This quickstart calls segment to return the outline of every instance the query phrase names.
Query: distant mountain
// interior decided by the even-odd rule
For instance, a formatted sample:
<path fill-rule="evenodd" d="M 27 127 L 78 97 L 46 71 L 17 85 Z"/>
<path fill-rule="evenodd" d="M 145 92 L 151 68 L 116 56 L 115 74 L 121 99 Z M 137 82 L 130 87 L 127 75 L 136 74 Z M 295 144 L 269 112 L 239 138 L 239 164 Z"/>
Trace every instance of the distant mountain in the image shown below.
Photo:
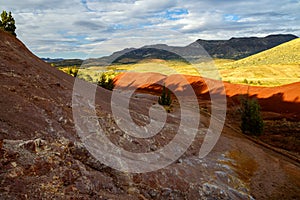
<path fill-rule="evenodd" d="M 132 48 L 128 48 L 114 53 L 110 56 L 102 57 L 103 58 L 89 59 L 84 61 L 84 66 L 100 66 L 107 65 L 111 63 L 115 63 L 122 64 L 138 62 L 141 60 L 149 58 L 154 59 L 164 59 L 168 60 L 177 59 L 182 60 L 183 58 L 189 61 L 201 60 L 210 58 L 209 56 L 213 58 L 230 59 L 235 59 L 235 60 L 247 57 L 289 41 L 298 38 L 297 36 L 289 34 L 285 35 L 281 34 L 279 35 L 270 35 L 266 37 L 261 38 L 257 37 L 239 38 L 232 38 L 228 40 L 202 40 L 200 39 L 187 46 L 183 47 L 170 46 L 163 44 L 149 45 L 138 49 Z"/>
<path fill-rule="evenodd" d="M 187 61 L 189 62 L 194 61 L 200 59 L 202 60 L 211 58 L 207 53 L 199 44 L 195 44 L 191 46 L 182 47 L 170 46 L 163 44 L 157 44 L 155 45 L 148 45 L 138 49 L 134 48 L 127 48 L 121 51 L 116 52 L 109 56 L 104 57 L 95 59 L 89 59 L 84 61 L 83 65 L 87 67 L 92 66 L 102 66 L 112 64 L 110 63 L 117 64 L 123 64 L 136 63 L 142 60 L 147 59 L 154 59 L 173 60 L 177 60 L 185 62 Z"/>
<path fill-rule="evenodd" d="M 49 58 L 42 58 L 40 59 L 48 63 L 53 64 L 53 65 L 58 67 L 73 66 L 81 66 L 83 62 L 83 60 L 79 59 L 69 59 L 57 58 L 53 59 Z"/>
<path fill-rule="evenodd" d="M 127 53 L 132 51 L 136 49 L 134 48 L 127 48 L 121 51 L 114 52 L 112 55 L 99 58 L 92 58 L 88 59 L 83 62 L 83 65 L 88 67 L 89 66 L 103 66 L 108 65 L 113 62 L 121 56 Z"/>
<path fill-rule="evenodd" d="M 243 38 L 232 38 L 228 40 L 198 40 L 194 43 L 199 44 L 205 48 L 208 53 L 214 58 L 239 59 L 247 57 L 263 51 L 274 47 L 281 44 L 292 40 L 298 37 L 294 35 L 289 34 L 285 35 L 270 35 L 266 37 L 262 38 L 257 37 Z"/>
<path fill-rule="evenodd" d="M 49 58 L 40 58 L 45 62 L 54 64 L 56 66 L 80 66 L 82 65 L 87 67 L 92 66 L 104 66 L 112 63 L 117 64 L 122 64 L 135 63 L 145 59 L 183 60 L 186 60 L 190 62 L 199 60 L 203 61 L 210 58 L 231 59 L 238 60 L 272 48 L 281 44 L 298 38 L 297 36 L 289 34 L 281 34 L 277 35 L 270 35 L 262 38 L 256 37 L 232 38 L 228 40 L 202 40 L 200 39 L 184 47 L 170 46 L 163 44 L 148 45 L 138 49 L 134 48 L 127 48 L 113 53 L 112 55 L 99 58 L 91 58 L 86 60 L 76 59 L 69 59 L 57 58 L 53 59 Z"/>
<path fill-rule="evenodd" d="M 241 59 L 232 63 L 228 64 L 233 67 L 242 66 L 251 66 L 256 65 L 254 66 L 265 65 L 292 65 L 294 64 L 299 65 L 300 63 L 300 38 L 298 38 L 291 41 L 282 44 L 267 50 L 248 57 L 243 59 Z"/>
<path fill-rule="evenodd" d="M 136 49 L 126 53 L 120 56 L 112 62 L 115 64 L 125 64 L 136 63 L 144 59 L 152 59 L 171 60 L 179 60 L 185 62 L 185 60 L 180 56 L 175 53 L 161 49 L 155 48 L 143 48 L 139 49 Z"/>
<path fill-rule="evenodd" d="M 47 58 L 39 58 L 42 60 L 48 63 L 52 63 L 59 62 L 65 60 L 62 58 L 53 58 L 55 59 Z"/>

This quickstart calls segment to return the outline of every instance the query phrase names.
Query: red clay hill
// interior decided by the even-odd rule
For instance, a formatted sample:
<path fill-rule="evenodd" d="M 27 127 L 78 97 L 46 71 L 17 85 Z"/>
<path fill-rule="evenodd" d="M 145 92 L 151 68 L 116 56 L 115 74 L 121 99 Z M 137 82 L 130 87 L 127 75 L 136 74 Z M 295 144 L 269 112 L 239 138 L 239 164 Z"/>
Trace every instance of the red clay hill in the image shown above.
<path fill-rule="evenodd" d="M 139 91 L 146 91 L 158 94 L 161 92 L 161 85 L 165 85 L 171 87 L 175 87 L 177 91 L 182 91 L 186 86 L 186 84 L 190 84 L 199 98 L 209 98 L 209 94 L 224 93 L 224 89 L 219 89 L 224 86 L 228 102 L 228 106 L 235 102 L 238 102 L 241 95 L 258 99 L 263 111 L 273 112 L 282 114 L 286 117 L 296 120 L 300 120 L 300 82 L 276 87 L 264 87 L 244 85 L 234 84 L 226 82 L 222 83 L 222 82 L 197 76 L 181 75 L 177 74 L 168 76 L 156 73 L 138 73 L 130 72 L 130 73 L 118 75 L 115 79 L 116 85 L 122 88 L 130 86 L 139 87 Z M 187 81 L 177 81 L 185 79 Z M 207 88 L 209 84 L 211 88 Z M 122 78 L 122 84 L 120 81 Z"/>

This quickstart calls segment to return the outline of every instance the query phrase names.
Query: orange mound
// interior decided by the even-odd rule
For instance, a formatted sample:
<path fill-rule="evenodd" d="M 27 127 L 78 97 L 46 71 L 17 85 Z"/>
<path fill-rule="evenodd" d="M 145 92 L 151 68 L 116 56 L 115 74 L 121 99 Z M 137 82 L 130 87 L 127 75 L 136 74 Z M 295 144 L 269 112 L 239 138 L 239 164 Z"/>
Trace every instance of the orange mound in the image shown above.
<path fill-rule="evenodd" d="M 198 97 L 206 97 L 215 94 L 226 94 L 228 101 L 238 101 L 241 95 L 247 95 L 258 99 L 263 110 L 273 112 L 289 114 L 300 119 L 300 82 L 276 87 L 264 87 L 233 84 L 229 83 L 205 78 L 197 76 L 193 76 L 176 74 L 167 76 L 157 73 L 141 73 L 132 72 L 128 73 L 119 74 L 115 79 L 116 86 L 121 88 L 132 87 L 139 88 L 139 90 L 148 91 L 148 92 L 157 93 L 161 91 L 161 86 L 165 85 L 174 91 L 183 92 L 189 83 L 190 84 Z"/>

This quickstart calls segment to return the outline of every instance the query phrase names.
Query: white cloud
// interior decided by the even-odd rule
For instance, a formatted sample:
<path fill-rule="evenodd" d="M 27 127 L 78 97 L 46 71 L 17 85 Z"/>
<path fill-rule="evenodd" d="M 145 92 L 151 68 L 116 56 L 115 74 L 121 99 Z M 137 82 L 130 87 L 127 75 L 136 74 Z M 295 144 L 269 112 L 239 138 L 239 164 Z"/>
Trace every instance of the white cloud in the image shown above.
<path fill-rule="evenodd" d="M 271 0 L 252 1 L 248 0 L 243 1 L 235 0 L 212 0 L 208 1 L 190 0 L 181 1 L 177 0 L 57 0 L 50 1 L 42 0 L 26 0 L 20 1 L 12 0 L 2 2 L 2 8 L 13 12 L 16 22 L 18 36 L 35 54 L 52 57 L 59 55 L 72 57 L 72 53 L 82 57 L 91 52 L 93 47 L 105 44 L 102 48 L 102 54 L 108 54 L 113 51 L 132 46 L 142 46 L 147 43 L 164 43 L 183 46 L 196 39 L 227 39 L 231 37 L 248 36 L 262 36 L 275 33 L 292 33 L 300 36 L 300 1 L 290 0 L 275 1 Z M 178 16 L 167 13 L 179 9 L 187 11 Z M 171 34 L 172 30 L 181 34 Z"/>

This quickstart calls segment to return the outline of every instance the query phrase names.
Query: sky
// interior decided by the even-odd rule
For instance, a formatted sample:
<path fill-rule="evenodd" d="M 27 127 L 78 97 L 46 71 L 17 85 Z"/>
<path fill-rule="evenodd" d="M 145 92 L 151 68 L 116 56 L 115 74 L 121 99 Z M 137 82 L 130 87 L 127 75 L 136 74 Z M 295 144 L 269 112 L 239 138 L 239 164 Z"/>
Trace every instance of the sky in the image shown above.
<path fill-rule="evenodd" d="M 209 0 L 205 1 L 199 0 L 51 0 L 9 0 L 0 3 L 0 10 L 11 11 L 16 21 L 17 31 L 17 36 L 32 52 L 41 57 L 60 58 L 79 58 L 100 57 L 122 49 L 132 47 L 136 48 L 152 44 L 164 44 L 180 46 L 188 45 L 198 39 L 229 39 L 233 37 L 244 37 L 255 36 L 262 37 L 272 34 L 294 34 L 300 37 L 300 0 L 283 0 L 279 1 L 269 0 L 261 0 L 257 1 L 249 0 Z"/>

